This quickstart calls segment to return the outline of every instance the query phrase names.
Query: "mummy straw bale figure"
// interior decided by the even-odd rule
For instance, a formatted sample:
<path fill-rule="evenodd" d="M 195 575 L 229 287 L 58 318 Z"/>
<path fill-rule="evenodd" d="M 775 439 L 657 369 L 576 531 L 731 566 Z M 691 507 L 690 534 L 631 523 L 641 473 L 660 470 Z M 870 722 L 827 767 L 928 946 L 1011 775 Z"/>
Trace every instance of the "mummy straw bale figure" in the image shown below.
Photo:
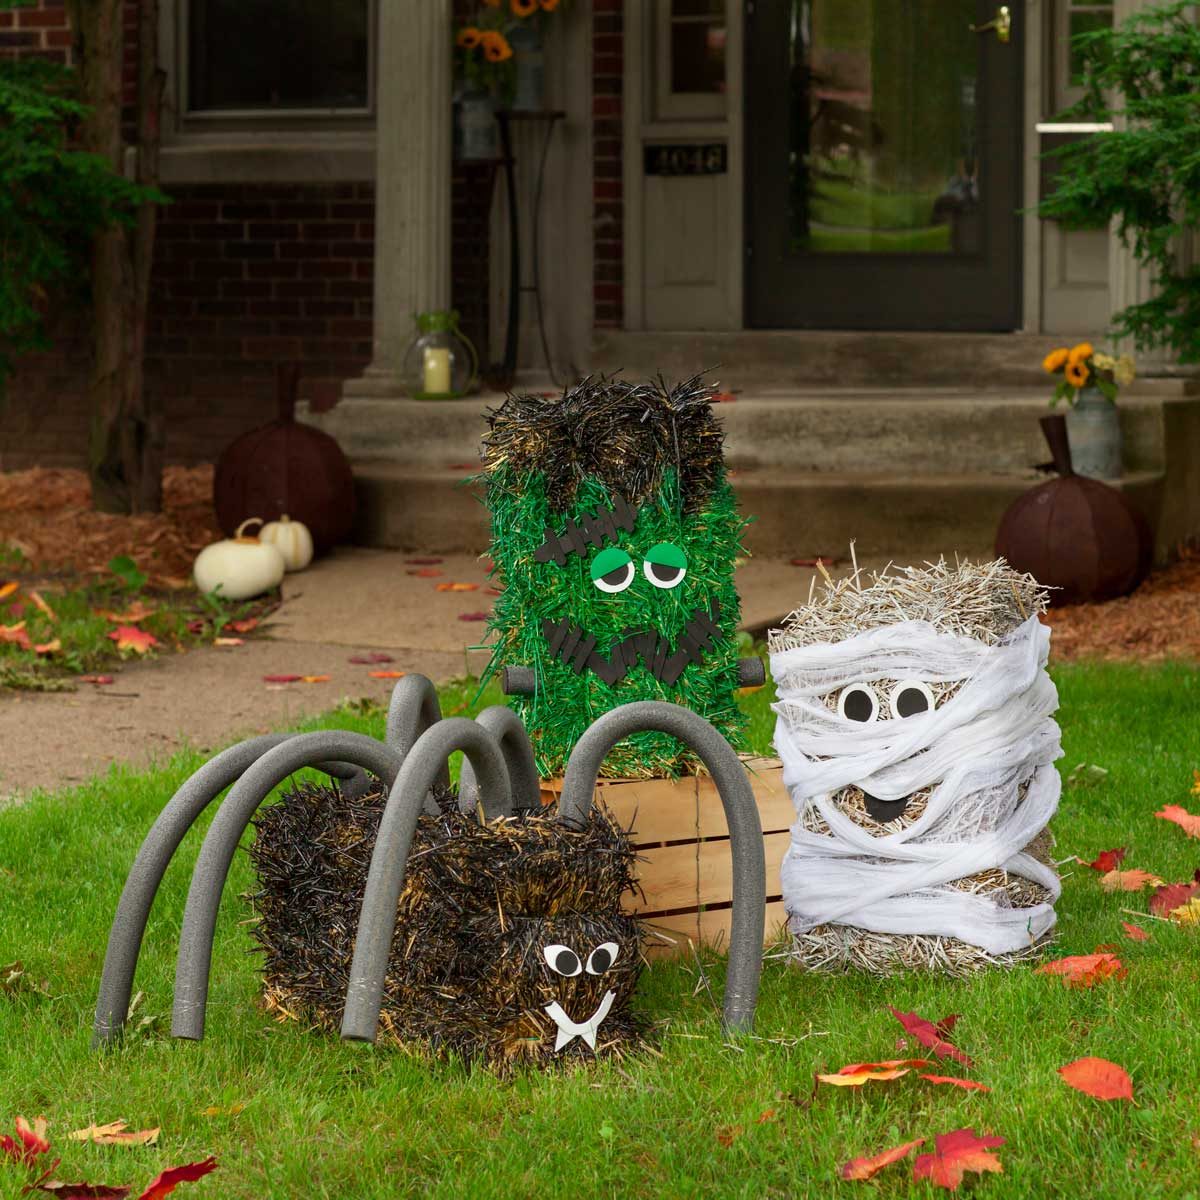
<path fill-rule="evenodd" d="M 999 561 L 984 565 L 944 564 L 831 583 L 770 635 L 771 667 L 778 693 L 775 741 L 798 817 L 780 874 L 797 961 L 813 970 L 855 966 L 879 973 L 918 967 L 964 975 L 989 964 L 1014 962 L 1037 954 L 1052 932 L 1060 886 L 1050 860 L 1049 820 L 1057 808 L 1061 782 L 1053 763 L 1060 755 L 1056 689 L 1045 670 L 1050 630 L 1038 620 L 1047 598 L 1034 580 Z"/>
<path fill-rule="evenodd" d="M 496 580 L 502 588 L 491 623 L 498 640 L 488 672 L 502 674 L 507 692 L 533 739 L 539 770 L 545 778 L 560 775 L 569 750 L 591 720 L 617 705 L 638 700 L 669 700 L 694 710 L 736 744 L 742 722 L 734 695 L 739 686 L 763 682 L 759 659 L 738 661 L 735 638 L 740 610 L 733 575 L 744 524 L 725 474 L 722 431 L 712 411 L 712 390 L 695 378 L 670 388 L 603 377 L 586 379 L 559 397 L 511 396 L 492 415 L 483 453 Z M 615 752 L 604 773 L 640 777 L 676 774 L 695 759 L 659 734 L 645 734 Z"/>

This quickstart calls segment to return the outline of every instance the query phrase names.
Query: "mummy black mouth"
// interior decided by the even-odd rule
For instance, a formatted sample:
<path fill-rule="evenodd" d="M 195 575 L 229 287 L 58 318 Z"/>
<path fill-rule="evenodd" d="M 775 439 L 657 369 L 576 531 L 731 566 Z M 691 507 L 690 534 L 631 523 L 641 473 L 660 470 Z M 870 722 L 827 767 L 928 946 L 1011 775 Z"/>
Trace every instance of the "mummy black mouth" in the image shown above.
<path fill-rule="evenodd" d="M 863 794 L 867 811 L 872 818 L 879 823 L 884 824 L 903 816 L 908 806 L 911 796 L 902 797 L 896 800 L 889 801 L 880 799 L 864 791 Z"/>
<path fill-rule="evenodd" d="M 622 639 L 611 644 L 606 655 L 598 649 L 595 637 L 587 634 L 581 627 L 562 619 L 556 622 L 543 618 L 542 627 L 551 655 L 579 675 L 587 668 L 611 686 L 623 680 L 638 663 L 639 658 L 649 673 L 668 686 L 674 685 L 688 664 L 700 664 L 720 632 L 717 623 L 720 618 L 719 604 L 714 599 L 708 612 L 697 608 L 675 641 L 654 632 L 640 633 L 626 630 Z"/>

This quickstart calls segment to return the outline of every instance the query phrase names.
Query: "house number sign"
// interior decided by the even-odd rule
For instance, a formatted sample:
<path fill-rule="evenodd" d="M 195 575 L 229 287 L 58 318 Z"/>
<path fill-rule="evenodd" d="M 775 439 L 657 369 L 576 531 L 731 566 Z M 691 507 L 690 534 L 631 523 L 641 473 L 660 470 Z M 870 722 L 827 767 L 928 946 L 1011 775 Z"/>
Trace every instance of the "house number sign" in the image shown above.
<path fill-rule="evenodd" d="M 663 144 L 646 146 L 644 152 L 644 171 L 646 175 L 671 176 L 725 174 L 727 169 L 726 145 L 722 143 L 710 144 Z"/>

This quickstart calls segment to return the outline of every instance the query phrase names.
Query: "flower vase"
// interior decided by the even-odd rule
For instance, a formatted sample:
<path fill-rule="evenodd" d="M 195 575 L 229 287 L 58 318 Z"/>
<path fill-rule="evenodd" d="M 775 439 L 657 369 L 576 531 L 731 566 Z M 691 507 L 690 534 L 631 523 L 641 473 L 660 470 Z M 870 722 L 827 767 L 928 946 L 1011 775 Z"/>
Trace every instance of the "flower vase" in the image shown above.
<path fill-rule="evenodd" d="M 513 110 L 528 111 L 539 111 L 545 108 L 545 60 L 541 31 L 536 22 L 528 21 L 511 30 L 509 41 L 513 49 L 516 69 L 515 90 L 512 103 Z"/>
<path fill-rule="evenodd" d="M 1115 403 L 1108 400 L 1097 387 L 1087 386 L 1080 389 L 1075 403 L 1066 414 L 1066 425 L 1072 463 L 1077 474 L 1104 480 L 1119 480 L 1122 473 L 1122 442 L 1119 416 Z"/>
<path fill-rule="evenodd" d="M 493 159 L 499 156 L 498 128 L 495 118 L 495 105 L 492 96 L 481 90 L 472 89 L 462 93 L 458 106 L 456 125 L 457 141 L 457 155 L 461 160 L 474 161 Z"/>

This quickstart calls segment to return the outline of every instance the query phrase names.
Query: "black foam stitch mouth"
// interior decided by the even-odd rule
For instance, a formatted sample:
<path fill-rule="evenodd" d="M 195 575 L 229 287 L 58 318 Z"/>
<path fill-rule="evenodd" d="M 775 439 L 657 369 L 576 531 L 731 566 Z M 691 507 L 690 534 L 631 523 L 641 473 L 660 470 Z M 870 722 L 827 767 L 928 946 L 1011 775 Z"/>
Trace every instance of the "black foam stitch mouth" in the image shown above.
<path fill-rule="evenodd" d="M 668 686 L 675 684 L 689 663 L 700 664 L 719 633 L 720 605 L 714 599 L 708 611 L 697 607 L 675 641 L 653 632 L 640 633 L 627 630 L 623 638 L 611 644 L 607 656 L 598 650 L 595 637 L 565 619 L 554 621 L 543 619 L 542 626 L 550 654 L 579 675 L 587 668 L 612 687 L 627 676 L 640 659 L 648 672 Z"/>

